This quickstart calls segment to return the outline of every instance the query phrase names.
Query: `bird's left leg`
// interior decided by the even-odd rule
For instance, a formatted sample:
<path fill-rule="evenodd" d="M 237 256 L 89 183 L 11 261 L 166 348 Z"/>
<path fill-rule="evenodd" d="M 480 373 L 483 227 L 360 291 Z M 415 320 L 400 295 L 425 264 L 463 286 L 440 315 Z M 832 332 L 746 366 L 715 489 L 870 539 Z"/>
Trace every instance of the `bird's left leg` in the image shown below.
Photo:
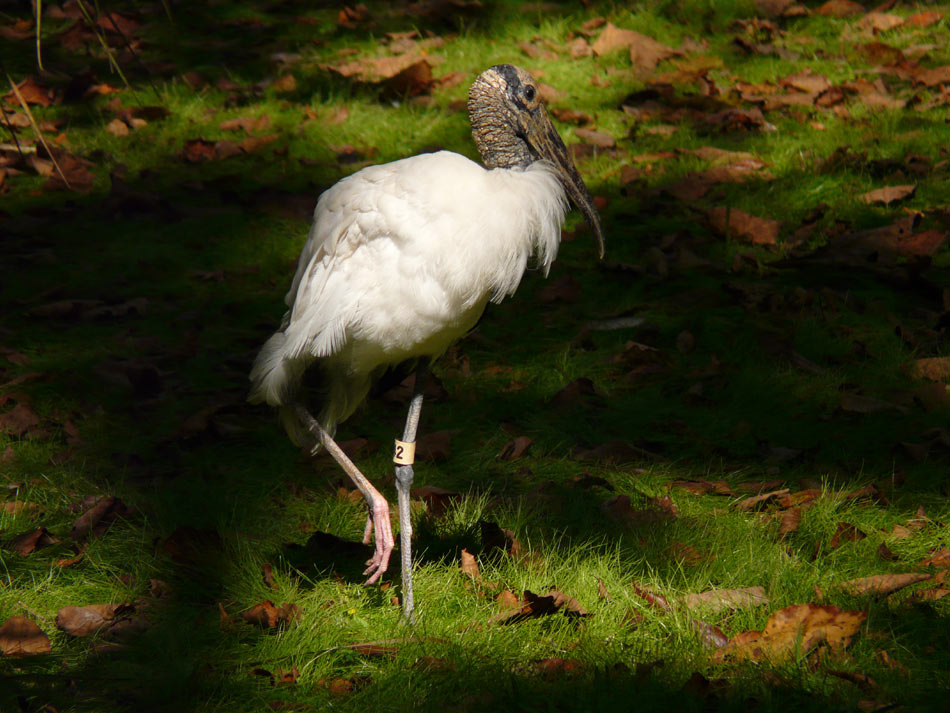
<path fill-rule="evenodd" d="M 414 476 L 413 466 L 416 436 L 428 373 L 428 363 L 421 362 L 416 371 L 414 390 L 407 417 L 402 441 L 397 440 L 394 455 L 398 508 L 400 523 L 400 552 L 402 575 L 403 620 L 409 623 L 414 623 L 414 605 L 412 581 L 411 537 L 412 533 L 410 509 L 410 491 Z"/>
<path fill-rule="evenodd" d="M 391 527 L 388 502 L 361 472 L 324 428 L 309 412 L 302 404 L 294 404 L 294 410 L 297 416 L 318 441 L 339 464 L 358 488 L 366 500 L 369 510 L 368 522 L 364 535 L 364 544 L 368 544 L 375 525 L 375 544 L 374 555 L 367 563 L 367 569 L 362 573 L 370 575 L 365 585 L 375 584 L 387 569 L 391 553 L 394 547 L 394 540 Z"/>

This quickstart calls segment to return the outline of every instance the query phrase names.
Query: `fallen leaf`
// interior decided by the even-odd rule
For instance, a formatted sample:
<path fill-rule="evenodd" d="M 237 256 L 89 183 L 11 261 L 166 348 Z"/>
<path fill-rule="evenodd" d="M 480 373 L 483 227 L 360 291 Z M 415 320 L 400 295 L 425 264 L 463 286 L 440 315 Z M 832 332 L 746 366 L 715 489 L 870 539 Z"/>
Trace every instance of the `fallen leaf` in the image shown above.
<path fill-rule="evenodd" d="M 112 496 L 93 496 L 88 504 L 84 503 L 86 510 L 74 523 L 69 536 L 73 539 L 82 539 L 93 533 L 102 534 L 113 521 L 128 514 L 129 509 L 121 500 Z"/>
<path fill-rule="evenodd" d="M 660 61 L 682 53 L 658 42 L 652 38 L 632 30 L 621 29 L 608 22 L 600 36 L 591 44 L 594 55 L 599 56 L 622 49 L 629 49 L 630 59 L 635 66 L 645 69 L 654 69 Z"/>
<path fill-rule="evenodd" d="M 689 609 L 698 608 L 715 613 L 724 610 L 733 610 L 765 605 L 770 601 L 762 587 L 756 586 L 739 589 L 716 589 L 696 594 L 685 595 L 679 601 Z"/>
<path fill-rule="evenodd" d="M 449 507 L 461 497 L 459 493 L 435 486 L 423 486 L 411 489 L 410 496 L 422 500 L 426 505 L 427 512 L 437 519 L 444 516 Z"/>
<path fill-rule="evenodd" d="M 905 25 L 915 27 L 928 27 L 939 22 L 945 16 L 942 12 L 935 10 L 927 10 L 908 17 L 905 21 Z"/>
<path fill-rule="evenodd" d="M 49 653 L 51 649 L 49 638 L 35 623 L 26 617 L 20 616 L 13 616 L 6 620 L 0 627 L 0 653 L 6 656 L 28 656 Z"/>
<path fill-rule="evenodd" d="M 500 550 L 515 559 L 522 557 L 525 552 L 524 548 L 514 535 L 513 531 L 499 526 L 491 521 L 479 520 L 481 540 L 483 552 L 491 553 L 495 549 Z"/>
<path fill-rule="evenodd" d="M 931 554 L 931 556 L 922 560 L 919 564 L 920 567 L 931 567 L 939 569 L 943 569 L 950 568 L 950 549 L 943 548 Z"/>
<path fill-rule="evenodd" d="M 468 550 L 463 548 L 461 554 L 460 570 L 474 581 L 479 582 L 481 581 L 480 572 L 475 556 L 468 552 Z"/>
<path fill-rule="evenodd" d="M 904 18 L 894 14 L 873 11 L 868 13 L 855 23 L 855 27 L 860 30 L 871 32 L 875 34 L 888 31 L 900 26 L 904 23 Z"/>
<path fill-rule="evenodd" d="M 97 633 L 102 629 L 111 626 L 117 615 L 129 609 L 129 604 L 119 603 L 117 604 L 98 604 L 83 606 L 67 606 L 59 610 L 56 619 L 56 626 L 67 634 L 76 637 L 84 637 Z"/>
<path fill-rule="evenodd" d="M 108 123 L 105 128 L 111 134 L 117 137 L 124 137 L 129 136 L 131 132 L 129 127 L 125 122 L 120 119 L 114 119 Z"/>
<path fill-rule="evenodd" d="M 28 104 L 37 105 L 47 107 L 57 102 L 57 95 L 48 87 L 31 76 L 17 84 L 17 88 L 24 101 Z M 12 90 L 3 96 L 5 102 L 12 105 L 19 105 L 19 102 Z"/>
<path fill-rule="evenodd" d="M 841 18 L 859 14 L 864 14 L 866 11 L 863 5 L 853 0 L 829 0 L 815 10 L 815 14 L 822 16 L 835 17 Z"/>
<path fill-rule="evenodd" d="M 877 575 L 849 580 L 835 585 L 840 589 L 852 595 L 857 596 L 876 594 L 885 596 L 916 583 L 930 579 L 931 575 L 919 573 L 908 573 L 904 574 L 891 574 Z"/>
<path fill-rule="evenodd" d="M 866 535 L 850 523 L 844 522 L 839 522 L 829 545 L 830 549 L 835 549 L 845 542 L 855 542 L 865 539 Z"/>
<path fill-rule="evenodd" d="M 931 357 L 916 359 L 910 366 L 910 373 L 916 378 L 924 378 L 936 382 L 950 382 L 950 357 Z"/>
<path fill-rule="evenodd" d="M 529 449 L 532 444 L 532 440 L 526 436 L 519 436 L 514 439 L 505 445 L 497 457 L 500 460 L 514 460 L 524 455 Z"/>
<path fill-rule="evenodd" d="M 495 600 L 499 605 L 502 610 L 518 609 L 521 605 L 520 599 L 512 591 L 505 589 L 495 597 Z"/>
<path fill-rule="evenodd" d="M 43 547 L 59 544 L 60 540 L 51 534 L 45 527 L 41 527 L 16 537 L 7 544 L 6 548 L 11 550 L 22 556 L 26 556 Z"/>
<path fill-rule="evenodd" d="M 275 606 L 270 600 L 266 600 L 241 613 L 241 617 L 248 622 L 266 628 L 273 628 L 286 625 L 300 617 L 300 608 L 292 603 L 283 604 L 279 607 Z"/>
<path fill-rule="evenodd" d="M 803 604 L 787 607 L 771 615 L 762 631 L 752 630 L 738 634 L 732 638 L 727 646 L 714 652 L 713 662 L 738 661 L 749 659 L 757 661 L 766 660 L 775 663 L 786 660 L 796 653 L 805 655 L 821 643 L 826 643 L 833 651 L 847 647 L 851 637 L 859 632 L 867 616 L 866 612 L 841 610 L 836 607 L 811 604 Z"/>
<path fill-rule="evenodd" d="M 801 521 L 802 513 L 800 506 L 783 511 L 778 532 L 780 537 L 784 537 L 798 530 Z"/>
<path fill-rule="evenodd" d="M 893 202 L 900 201 L 912 196 L 916 190 L 916 185 L 900 185 L 898 186 L 890 186 L 873 190 L 860 196 L 860 199 L 867 204 L 882 204 L 886 206 Z"/>
<path fill-rule="evenodd" d="M 746 498 L 735 503 L 735 507 L 740 511 L 744 512 L 748 512 L 759 509 L 777 500 L 786 495 L 790 492 L 788 488 L 777 490 Z"/>
<path fill-rule="evenodd" d="M 713 231 L 722 237 L 742 240 L 760 245 L 775 245 L 782 226 L 782 221 L 760 218 L 736 209 L 731 209 L 724 207 L 717 207 L 706 213 L 709 224 Z"/>
<path fill-rule="evenodd" d="M 506 611 L 492 618 L 489 623 L 493 624 L 498 623 L 505 625 L 514 624 L 529 619 L 552 615 L 562 611 L 568 619 L 576 619 L 591 616 L 579 604 L 575 599 L 552 588 L 547 594 L 538 595 L 528 590 L 524 592 L 522 600 L 523 604 L 519 609 L 512 611 Z"/>
<path fill-rule="evenodd" d="M 443 430 L 425 434 L 418 438 L 416 442 L 416 458 L 421 461 L 428 462 L 438 462 L 448 459 L 451 453 L 451 442 L 457 430 Z"/>
<path fill-rule="evenodd" d="M 41 425 L 41 420 L 28 401 L 24 400 L 18 402 L 12 409 L 0 414 L 0 430 L 16 437 L 22 437 L 37 429 Z"/>

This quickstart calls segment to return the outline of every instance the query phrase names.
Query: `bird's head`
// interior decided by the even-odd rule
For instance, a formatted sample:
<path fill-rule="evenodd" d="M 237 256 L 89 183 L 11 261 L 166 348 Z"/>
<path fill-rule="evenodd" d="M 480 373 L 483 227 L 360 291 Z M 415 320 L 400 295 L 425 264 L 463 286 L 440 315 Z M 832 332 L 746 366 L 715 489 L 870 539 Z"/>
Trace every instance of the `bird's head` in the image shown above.
<path fill-rule="evenodd" d="M 596 239 L 600 258 L 604 256 L 604 239 L 599 217 L 589 193 L 570 157 L 564 144 L 548 117 L 536 82 L 525 70 L 508 64 L 491 67 L 476 78 L 469 92 L 468 107 L 474 140 L 487 168 L 525 168 L 536 161 L 545 160 L 554 166 L 567 193 L 575 204 L 582 212 Z"/>

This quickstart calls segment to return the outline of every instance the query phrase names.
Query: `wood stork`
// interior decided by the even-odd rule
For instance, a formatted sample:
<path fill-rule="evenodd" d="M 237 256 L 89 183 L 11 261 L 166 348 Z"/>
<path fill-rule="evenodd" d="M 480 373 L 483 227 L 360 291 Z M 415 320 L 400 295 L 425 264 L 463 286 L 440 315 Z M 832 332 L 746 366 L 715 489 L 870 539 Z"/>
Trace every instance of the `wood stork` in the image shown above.
<path fill-rule="evenodd" d="M 527 72 L 511 65 L 496 65 L 478 76 L 470 89 L 468 105 L 473 137 L 485 166 L 446 150 L 364 168 L 336 184 L 320 196 L 286 301 L 289 308 L 278 331 L 264 344 L 252 368 L 250 401 L 277 406 L 289 435 L 298 444 L 326 448 L 360 489 L 369 508 L 363 543 L 369 544 L 375 529 L 375 550 L 366 568 L 367 585 L 377 582 L 386 570 L 394 545 L 388 503 L 332 439 L 337 424 L 348 418 L 366 397 L 375 380 L 391 366 L 414 360 L 418 365 L 415 386 L 402 439 L 397 441 L 394 458 L 401 536 L 403 614 L 411 621 L 414 608 L 411 577 L 409 492 L 413 477 L 412 458 L 428 365 L 474 327 L 489 301 L 498 302 L 514 293 L 533 254 L 546 275 L 556 255 L 568 196 L 582 210 L 604 257 L 603 230 L 589 194 L 545 110 L 537 85 Z M 319 399 L 317 419 L 308 411 L 303 385 L 305 372 L 317 379 Z"/>

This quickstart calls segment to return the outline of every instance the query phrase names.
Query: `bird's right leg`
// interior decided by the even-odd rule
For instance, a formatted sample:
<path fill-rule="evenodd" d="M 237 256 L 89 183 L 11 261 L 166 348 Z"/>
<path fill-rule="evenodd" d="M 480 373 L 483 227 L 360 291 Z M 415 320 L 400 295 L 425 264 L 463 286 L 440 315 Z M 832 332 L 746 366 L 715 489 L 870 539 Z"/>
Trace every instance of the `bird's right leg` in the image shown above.
<path fill-rule="evenodd" d="M 302 404 L 295 404 L 294 411 L 301 421 L 344 470 L 365 498 L 369 511 L 368 521 L 364 534 L 364 544 L 368 544 L 375 527 L 375 548 L 373 557 L 367 561 L 367 569 L 362 573 L 370 575 L 365 585 L 375 584 L 388 568 L 389 561 L 394 545 L 388 502 L 361 472 L 324 428 L 309 412 Z"/>

